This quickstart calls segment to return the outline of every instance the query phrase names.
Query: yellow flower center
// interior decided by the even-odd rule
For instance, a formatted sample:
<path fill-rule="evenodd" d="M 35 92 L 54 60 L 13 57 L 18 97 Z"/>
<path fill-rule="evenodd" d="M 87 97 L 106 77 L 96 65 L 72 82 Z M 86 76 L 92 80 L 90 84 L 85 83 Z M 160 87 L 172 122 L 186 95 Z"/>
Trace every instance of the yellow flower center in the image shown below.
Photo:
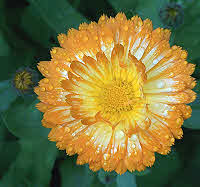
<path fill-rule="evenodd" d="M 124 111 L 129 111 L 133 109 L 132 100 L 134 98 L 134 94 L 132 86 L 132 84 L 124 81 L 118 80 L 120 81 L 114 81 L 110 84 L 103 88 L 102 92 L 100 96 L 101 97 L 101 101 L 100 105 L 102 106 L 102 111 L 106 113 L 111 113 L 109 114 L 118 113 Z"/>

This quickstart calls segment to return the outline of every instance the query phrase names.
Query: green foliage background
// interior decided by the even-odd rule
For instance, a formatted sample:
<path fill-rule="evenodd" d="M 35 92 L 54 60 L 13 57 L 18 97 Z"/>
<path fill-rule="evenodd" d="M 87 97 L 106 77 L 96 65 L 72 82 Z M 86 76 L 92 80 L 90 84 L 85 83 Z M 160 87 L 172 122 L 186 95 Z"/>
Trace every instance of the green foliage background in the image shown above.
<path fill-rule="evenodd" d="M 199 83 L 200 73 L 200 0 L 106 0 L 17 0 L 0 0 L 0 108 L 0 187 L 104 187 L 136 187 L 180 187 L 200 186 L 199 178 L 200 164 L 200 122 L 199 118 L 200 112 L 200 87 Z M 183 21 L 176 27 L 171 26 L 172 36 L 170 43 L 181 46 L 189 52 L 188 60 L 196 65 L 196 70 L 193 76 L 197 78 L 198 83 L 194 90 L 198 93 L 197 100 L 191 104 L 193 111 L 192 117 L 183 124 L 184 136 L 183 140 L 177 140 L 170 154 L 166 156 L 156 155 L 156 161 L 154 166 L 142 172 L 126 173 L 120 176 L 115 173 L 106 173 L 102 170 L 98 173 L 94 173 L 89 170 L 87 166 L 78 166 L 75 164 L 76 156 L 72 157 L 68 157 L 63 151 L 58 151 L 54 143 L 48 141 L 47 136 L 50 130 L 41 126 L 42 114 L 34 107 L 37 102 L 36 95 L 19 95 L 13 86 L 12 81 L 15 73 L 19 68 L 28 67 L 36 71 L 36 65 L 39 61 L 50 59 L 49 52 L 51 48 L 58 45 L 56 37 L 58 33 L 65 33 L 69 28 L 73 27 L 77 28 L 81 22 L 97 21 L 100 15 L 104 13 L 110 16 L 114 16 L 119 11 L 125 12 L 128 18 L 136 14 L 143 18 L 151 18 L 155 27 L 169 27 L 160 18 L 159 13 L 162 8 L 167 6 L 168 3 L 177 3 L 181 5 L 183 15 L 179 18 Z"/>

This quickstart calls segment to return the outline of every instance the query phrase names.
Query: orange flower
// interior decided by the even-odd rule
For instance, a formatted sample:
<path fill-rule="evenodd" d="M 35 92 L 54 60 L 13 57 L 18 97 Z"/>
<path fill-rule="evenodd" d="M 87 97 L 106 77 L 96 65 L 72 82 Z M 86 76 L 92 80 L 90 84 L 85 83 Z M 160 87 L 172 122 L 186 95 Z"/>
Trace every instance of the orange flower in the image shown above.
<path fill-rule="evenodd" d="M 37 106 L 40 111 L 44 112 L 44 117 L 42 121 L 43 126 L 52 129 L 49 135 L 49 140 L 57 142 L 57 147 L 62 150 L 66 150 L 68 155 L 78 154 L 77 164 L 83 164 L 88 163 L 91 170 L 96 171 L 102 168 L 106 171 L 110 171 L 114 170 L 121 174 L 127 171 L 143 170 L 148 166 L 152 166 L 155 160 L 155 152 L 162 154 L 167 154 L 174 143 L 174 138 L 180 139 L 183 134 L 181 127 L 183 120 L 191 116 L 191 107 L 186 105 L 195 99 L 195 93 L 191 90 L 196 84 L 193 77 L 189 76 L 194 72 L 194 65 L 186 62 L 187 52 L 176 46 L 169 47 L 170 30 L 158 28 L 153 30 L 151 21 L 147 19 L 143 21 L 137 16 L 132 17 L 131 20 L 127 20 L 124 14 L 120 13 L 114 18 L 109 18 L 104 15 L 100 17 L 98 23 L 92 22 L 89 24 L 84 23 L 79 26 L 79 30 L 70 29 L 67 35 L 63 34 L 58 35 L 58 39 L 62 48 L 53 48 L 51 52 L 52 60 L 48 62 L 39 62 L 38 69 L 46 78 L 41 80 L 35 90 L 41 102 Z"/>

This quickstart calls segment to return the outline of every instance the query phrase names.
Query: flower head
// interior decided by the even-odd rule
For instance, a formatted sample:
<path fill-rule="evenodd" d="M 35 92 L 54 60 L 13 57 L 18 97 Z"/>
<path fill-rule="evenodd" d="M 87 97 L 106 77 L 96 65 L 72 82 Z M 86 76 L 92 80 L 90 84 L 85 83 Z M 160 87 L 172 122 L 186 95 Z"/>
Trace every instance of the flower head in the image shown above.
<path fill-rule="evenodd" d="M 148 19 L 143 21 L 137 15 L 128 20 L 124 14 L 120 13 L 114 18 L 109 18 L 104 15 L 100 17 L 98 23 L 93 22 L 89 24 L 84 23 L 79 26 L 79 30 L 70 29 L 67 35 L 61 33 L 58 37 L 61 48 L 53 48 L 51 52 L 52 60 L 45 62 L 39 62 L 38 69 L 46 78 L 41 80 L 35 90 L 41 102 L 37 106 L 40 111 L 44 112 L 44 117 L 42 121 L 43 126 L 52 129 L 49 135 L 49 139 L 56 142 L 59 149 L 66 150 L 68 155 L 78 154 L 77 164 L 83 164 L 88 163 L 91 170 L 96 171 L 102 168 L 107 171 L 115 170 L 116 172 L 121 174 L 126 171 L 143 170 L 148 166 L 152 166 L 155 160 L 155 152 L 162 154 L 167 154 L 174 143 L 175 138 L 181 138 L 183 134 L 181 127 L 183 120 L 191 116 L 191 108 L 185 104 L 195 101 L 195 93 L 191 90 L 195 85 L 194 79 L 190 76 L 194 70 L 194 65 L 186 62 L 187 52 L 176 46 L 169 47 L 170 30 L 158 28 L 154 30 L 152 28 L 152 22 Z"/>

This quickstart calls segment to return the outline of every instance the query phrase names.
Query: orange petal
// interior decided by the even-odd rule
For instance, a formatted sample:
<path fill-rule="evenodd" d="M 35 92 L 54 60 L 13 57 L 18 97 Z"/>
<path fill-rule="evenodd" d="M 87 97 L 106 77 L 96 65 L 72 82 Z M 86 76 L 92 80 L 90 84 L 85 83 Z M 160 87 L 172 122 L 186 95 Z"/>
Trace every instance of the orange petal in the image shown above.
<path fill-rule="evenodd" d="M 70 71 L 69 64 L 62 60 L 53 60 L 55 61 L 51 61 L 47 62 L 48 61 L 43 61 L 38 64 L 38 68 L 41 73 L 46 77 L 57 78 L 55 77 L 63 79 L 68 78 L 68 71 Z"/>
<path fill-rule="evenodd" d="M 49 110 L 44 113 L 44 119 L 48 122 L 54 123 L 57 124 L 63 124 L 74 120 L 75 119 L 71 117 L 70 112 L 70 106 L 57 106 L 59 107 L 55 107 Z"/>
<path fill-rule="evenodd" d="M 56 106 L 52 105 L 46 104 L 42 102 L 36 104 L 37 109 L 41 111 L 41 112 L 45 112 L 50 109 Z"/>

